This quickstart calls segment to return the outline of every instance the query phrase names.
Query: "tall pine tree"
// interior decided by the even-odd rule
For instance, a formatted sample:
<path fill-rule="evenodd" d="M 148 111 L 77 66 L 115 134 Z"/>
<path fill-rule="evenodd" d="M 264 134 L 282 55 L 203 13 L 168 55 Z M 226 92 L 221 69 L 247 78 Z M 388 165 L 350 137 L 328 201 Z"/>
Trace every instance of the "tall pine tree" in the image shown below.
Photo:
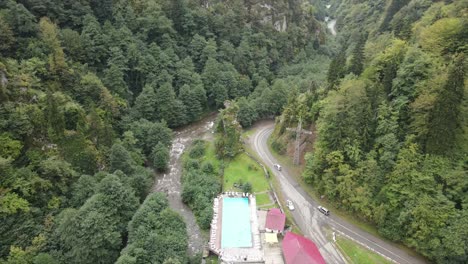
<path fill-rule="evenodd" d="M 352 74 L 353 73 L 358 76 L 361 74 L 364 68 L 364 48 L 366 41 L 366 36 L 363 34 L 361 34 L 353 50 L 351 61 L 350 63 L 351 63 L 349 70 Z"/>
<path fill-rule="evenodd" d="M 453 65 L 449 70 L 449 74 L 446 82 L 442 89 L 438 95 L 430 118 L 428 137 L 426 143 L 426 151 L 435 154 L 445 154 L 452 150 L 456 142 L 456 136 L 461 125 L 462 118 L 461 113 L 461 107 L 464 97 L 465 63 L 465 56 L 461 54 L 456 57 Z"/>

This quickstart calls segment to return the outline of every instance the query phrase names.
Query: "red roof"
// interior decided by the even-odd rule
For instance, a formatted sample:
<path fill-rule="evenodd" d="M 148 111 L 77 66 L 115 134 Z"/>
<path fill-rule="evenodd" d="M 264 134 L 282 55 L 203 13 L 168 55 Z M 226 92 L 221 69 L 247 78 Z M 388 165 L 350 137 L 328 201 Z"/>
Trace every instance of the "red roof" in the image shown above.
<path fill-rule="evenodd" d="M 285 236 L 282 243 L 282 247 L 285 260 L 287 264 L 305 264 L 303 263 L 312 264 L 326 264 L 317 247 L 313 242 L 306 238 L 297 234 L 290 232 L 288 232 Z"/>
<path fill-rule="evenodd" d="M 283 231 L 284 229 L 286 217 L 278 208 L 273 208 L 269 210 L 267 214 L 265 227 L 272 230 L 276 230 Z"/>

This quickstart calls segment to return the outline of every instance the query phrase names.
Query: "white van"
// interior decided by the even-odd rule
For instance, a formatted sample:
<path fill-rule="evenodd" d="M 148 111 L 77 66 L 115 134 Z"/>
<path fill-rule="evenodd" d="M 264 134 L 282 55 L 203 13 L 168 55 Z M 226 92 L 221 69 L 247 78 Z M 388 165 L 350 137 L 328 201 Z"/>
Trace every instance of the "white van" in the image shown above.
<path fill-rule="evenodd" d="M 275 169 L 278 169 L 276 170 L 281 171 L 281 166 L 278 164 L 274 164 Z"/>
<path fill-rule="evenodd" d="M 327 216 L 330 214 L 329 210 L 321 206 L 318 206 L 318 210 Z"/>

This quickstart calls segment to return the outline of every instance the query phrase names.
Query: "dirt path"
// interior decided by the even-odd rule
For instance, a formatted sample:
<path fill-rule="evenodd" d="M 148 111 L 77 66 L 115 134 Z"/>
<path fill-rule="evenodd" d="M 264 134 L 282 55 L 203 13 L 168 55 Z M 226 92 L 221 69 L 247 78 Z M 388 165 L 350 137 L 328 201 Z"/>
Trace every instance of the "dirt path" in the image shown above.
<path fill-rule="evenodd" d="M 208 140 L 212 140 L 213 137 L 212 132 L 214 122 L 216 115 L 213 114 L 195 123 L 174 131 L 174 137 L 171 148 L 170 155 L 169 167 L 166 173 L 162 173 L 157 176 L 153 185 L 152 190 L 154 192 L 158 191 L 167 193 L 170 207 L 174 210 L 181 214 L 184 219 L 187 226 L 187 230 L 189 237 L 188 246 L 189 244 L 189 253 L 192 255 L 202 252 L 205 241 L 202 236 L 201 231 L 190 208 L 185 205 L 182 201 L 181 195 L 182 187 L 181 183 L 182 165 L 181 156 L 184 150 L 192 143 L 194 139 L 201 138 Z"/>

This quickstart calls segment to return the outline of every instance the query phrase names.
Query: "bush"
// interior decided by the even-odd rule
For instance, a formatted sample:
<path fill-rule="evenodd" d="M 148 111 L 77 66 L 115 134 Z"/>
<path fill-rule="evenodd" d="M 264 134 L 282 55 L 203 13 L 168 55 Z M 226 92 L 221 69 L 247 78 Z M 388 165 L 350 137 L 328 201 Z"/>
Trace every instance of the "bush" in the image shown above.
<path fill-rule="evenodd" d="M 271 144 L 272 148 L 278 153 L 281 154 L 285 154 L 286 150 L 286 145 L 282 143 L 278 142 L 278 140 L 273 140 Z"/>
<path fill-rule="evenodd" d="M 242 185 L 242 191 L 246 193 L 250 193 L 252 190 L 252 185 L 248 182 L 246 182 L 246 183 Z"/>
<path fill-rule="evenodd" d="M 215 169 L 212 163 L 208 161 L 203 163 L 201 169 L 204 173 L 209 174 L 213 174 L 215 173 Z"/>
<path fill-rule="evenodd" d="M 200 166 L 199 161 L 194 159 L 190 159 L 186 160 L 186 161 L 184 165 L 184 167 L 187 171 L 196 170 L 200 168 Z"/>
<path fill-rule="evenodd" d="M 249 164 L 248 166 L 248 170 L 250 171 L 254 170 L 252 171 L 257 171 L 258 169 L 258 167 L 257 166 L 253 164 Z"/>
<path fill-rule="evenodd" d="M 204 141 L 198 140 L 196 140 L 193 145 L 189 153 L 189 157 L 194 159 L 199 158 L 205 155 L 205 145 Z"/>
<path fill-rule="evenodd" d="M 189 158 L 186 159 L 184 165 L 184 170 L 182 178 L 182 201 L 190 207 L 193 211 L 200 228 L 209 230 L 212 217 L 212 207 L 213 199 L 221 190 L 221 186 L 220 179 L 216 172 L 216 168 L 212 162 L 208 161 L 203 162 L 200 167 L 200 164 L 206 151 L 206 146 L 204 141 L 199 141 L 197 140 L 189 153 Z M 198 156 L 201 152 L 202 156 Z"/>
<path fill-rule="evenodd" d="M 170 157 L 169 149 L 165 146 L 164 146 L 162 142 L 159 142 L 153 149 L 151 155 L 154 167 L 160 171 L 166 170 Z"/>

